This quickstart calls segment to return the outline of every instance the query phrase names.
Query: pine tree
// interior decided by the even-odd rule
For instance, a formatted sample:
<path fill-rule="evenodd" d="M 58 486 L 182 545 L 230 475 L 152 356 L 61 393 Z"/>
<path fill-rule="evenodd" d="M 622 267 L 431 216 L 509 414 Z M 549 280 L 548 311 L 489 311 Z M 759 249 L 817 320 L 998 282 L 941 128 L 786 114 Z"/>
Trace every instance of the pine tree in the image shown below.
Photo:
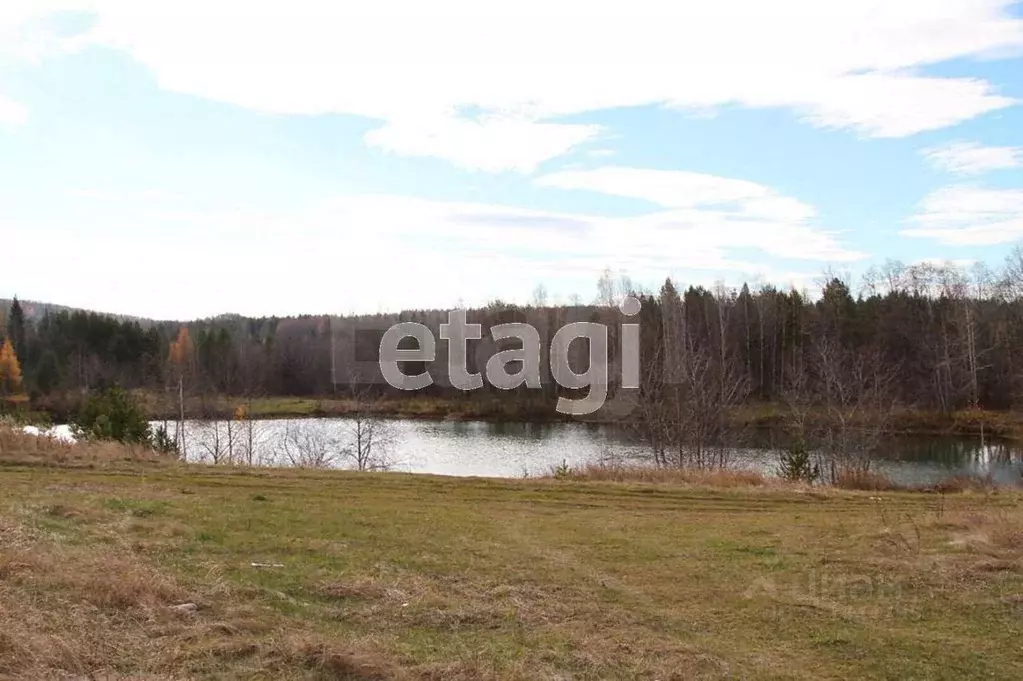
<path fill-rule="evenodd" d="M 15 353 L 22 354 L 25 352 L 25 338 L 26 336 L 24 311 L 16 295 L 11 305 L 7 321 L 7 330 L 8 336 L 12 343 Z"/>
<path fill-rule="evenodd" d="M 55 354 L 52 350 L 47 350 L 42 354 L 34 373 L 34 385 L 42 394 L 46 394 L 57 388 L 61 381 L 61 374 L 57 358 Z"/>
<path fill-rule="evenodd" d="M 72 431 L 77 438 L 93 438 L 103 440 L 114 440 L 123 442 L 148 444 L 152 442 L 152 436 L 145 412 L 128 391 L 115 386 L 101 394 L 89 396 L 72 423 Z M 167 441 L 162 441 L 160 445 L 167 445 Z"/>

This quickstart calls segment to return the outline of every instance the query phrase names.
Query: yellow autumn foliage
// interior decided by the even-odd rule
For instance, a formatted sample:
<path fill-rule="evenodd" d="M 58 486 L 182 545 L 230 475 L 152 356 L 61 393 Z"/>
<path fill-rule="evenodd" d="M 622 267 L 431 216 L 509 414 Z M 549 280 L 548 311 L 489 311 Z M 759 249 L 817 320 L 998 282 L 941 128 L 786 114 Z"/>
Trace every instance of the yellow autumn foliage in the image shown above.
<path fill-rule="evenodd" d="M 170 343 L 169 359 L 172 364 L 182 370 L 189 364 L 193 356 L 193 345 L 187 327 L 181 327 L 177 339 Z"/>
<path fill-rule="evenodd" d="M 0 394 L 9 395 L 17 394 L 21 390 L 22 382 L 22 375 L 19 361 L 12 344 L 9 340 L 5 339 L 0 345 Z"/>

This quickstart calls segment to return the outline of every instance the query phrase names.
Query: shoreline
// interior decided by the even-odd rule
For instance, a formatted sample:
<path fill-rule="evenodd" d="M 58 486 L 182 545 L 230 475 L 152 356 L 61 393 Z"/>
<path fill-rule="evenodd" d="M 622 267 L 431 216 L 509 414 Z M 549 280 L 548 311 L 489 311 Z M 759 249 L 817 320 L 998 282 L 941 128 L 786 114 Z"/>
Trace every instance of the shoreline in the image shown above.
<path fill-rule="evenodd" d="M 358 475 L 433 479 L 439 481 L 473 481 L 489 483 L 536 483 L 558 485 L 632 485 L 671 488 L 734 489 L 789 491 L 800 493 L 827 493 L 886 492 L 918 495 L 1002 491 L 1022 494 L 1020 484 L 999 482 L 989 475 L 959 473 L 929 482 L 908 483 L 896 480 L 883 471 L 853 472 L 837 480 L 808 482 L 788 479 L 766 471 L 743 467 L 712 468 L 660 466 L 635 462 L 602 463 L 596 462 L 551 467 L 532 474 L 511 476 L 479 474 L 461 474 L 393 469 L 366 471 L 334 466 L 312 467 L 267 464 L 215 463 L 180 459 L 148 448 L 113 441 L 73 440 L 18 428 L 4 427 L 0 425 L 0 472 L 19 469 L 117 469 L 136 466 L 154 473 L 180 470 L 205 471 L 212 475 L 229 474 L 282 477 Z"/>
<path fill-rule="evenodd" d="M 426 396 L 384 397 L 359 402 L 334 396 L 307 397 L 277 396 L 248 397 L 215 395 L 186 398 L 185 414 L 186 420 L 237 419 L 239 412 L 252 419 L 323 418 L 347 417 L 359 412 L 381 417 L 439 422 L 446 421 L 464 422 L 553 424 L 560 423 L 581 423 L 606 426 L 627 425 L 626 421 L 601 413 L 581 418 L 558 414 L 552 400 L 524 400 L 508 397 L 471 398 Z M 1023 441 L 1023 411 L 967 410 L 945 413 L 906 408 L 898 411 L 892 416 L 888 434 L 896 436 L 970 437 L 1004 441 Z M 778 403 L 759 403 L 740 406 L 731 412 L 730 419 L 735 427 L 784 431 L 787 418 L 786 407 Z M 175 421 L 178 417 L 178 405 L 163 395 L 145 391 L 136 391 L 150 421 Z M 73 398 L 62 398 L 33 405 L 32 413 L 47 416 L 52 423 L 62 422 L 75 411 Z M 811 421 L 824 419 L 822 415 L 811 416 Z"/>

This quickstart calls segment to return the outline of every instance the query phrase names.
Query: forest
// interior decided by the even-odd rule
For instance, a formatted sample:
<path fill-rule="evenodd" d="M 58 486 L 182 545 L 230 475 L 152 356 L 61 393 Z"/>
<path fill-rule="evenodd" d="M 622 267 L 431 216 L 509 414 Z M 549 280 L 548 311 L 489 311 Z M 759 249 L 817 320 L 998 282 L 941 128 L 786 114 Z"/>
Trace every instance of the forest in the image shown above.
<path fill-rule="evenodd" d="M 624 321 L 615 304 L 625 295 L 637 295 L 643 303 L 639 317 L 642 345 L 643 405 L 663 405 L 685 398 L 692 409 L 765 403 L 866 405 L 949 413 L 965 409 L 1010 410 L 1023 405 L 1023 251 L 1016 250 L 997 271 L 979 265 L 965 270 L 950 263 L 907 265 L 893 261 L 870 271 L 857 283 L 832 274 L 814 291 L 781 290 L 772 286 L 684 287 L 667 279 L 658 291 L 643 291 L 605 271 L 592 304 L 552 305 L 539 292 L 532 303 L 519 305 L 497 301 L 467 312 L 468 321 L 488 326 L 513 321 L 529 322 L 539 329 L 544 343 L 568 320 L 604 321 L 611 332 L 609 354 L 618 353 L 615 329 Z M 133 319 L 13 300 L 0 303 L 4 336 L 0 351 L 0 395 L 7 410 L 23 405 L 52 413 L 71 408 L 81 396 L 114 385 L 161 395 L 330 397 L 362 385 L 386 394 L 387 386 L 372 372 L 381 331 L 399 321 L 417 321 L 435 329 L 447 320 L 447 310 L 409 310 L 389 315 L 244 318 L 234 315 L 184 322 Z M 468 369 L 477 371 L 487 355 L 485 341 L 470 341 Z M 416 395 L 442 396 L 453 391 L 440 380 Z M 553 395 L 560 389 L 545 379 L 542 395 Z M 524 396 L 517 393 L 500 397 L 513 403 Z M 492 397 L 500 391 L 488 386 L 479 392 Z"/>

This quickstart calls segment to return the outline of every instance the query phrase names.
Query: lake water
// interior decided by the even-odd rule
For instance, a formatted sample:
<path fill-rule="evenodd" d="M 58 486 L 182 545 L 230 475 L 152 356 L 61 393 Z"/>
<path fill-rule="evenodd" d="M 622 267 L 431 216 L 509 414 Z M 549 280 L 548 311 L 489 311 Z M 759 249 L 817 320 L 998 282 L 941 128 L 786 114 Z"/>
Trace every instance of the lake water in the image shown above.
<path fill-rule="evenodd" d="M 390 443 L 385 452 L 393 470 L 457 476 L 514 477 L 546 474 L 562 463 L 575 466 L 610 458 L 649 461 L 649 451 L 618 429 L 608 426 L 572 423 L 537 424 L 387 419 L 386 424 Z M 999 442 L 981 443 L 979 439 L 944 437 L 900 437 L 889 440 L 878 457 L 877 469 L 896 481 L 908 484 L 929 484 L 954 475 L 989 475 L 1002 484 L 1015 484 L 1023 480 L 1023 447 Z M 343 419 L 256 420 L 253 438 L 256 458 L 272 465 L 280 463 L 280 440 L 285 432 L 312 432 L 339 441 L 349 439 L 351 422 Z M 758 444 L 731 450 L 732 465 L 772 474 L 777 469 L 777 446 L 768 433 L 760 434 Z M 188 422 L 186 426 L 188 459 L 208 462 L 215 451 L 213 425 L 208 422 Z M 226 450 L 226 424 L 218 424 L 221 454 Z M 232 439 L 237 443 L 248 440 L 237 424 Z M 173 436 L 174 423 L 167 424 Z"/>

